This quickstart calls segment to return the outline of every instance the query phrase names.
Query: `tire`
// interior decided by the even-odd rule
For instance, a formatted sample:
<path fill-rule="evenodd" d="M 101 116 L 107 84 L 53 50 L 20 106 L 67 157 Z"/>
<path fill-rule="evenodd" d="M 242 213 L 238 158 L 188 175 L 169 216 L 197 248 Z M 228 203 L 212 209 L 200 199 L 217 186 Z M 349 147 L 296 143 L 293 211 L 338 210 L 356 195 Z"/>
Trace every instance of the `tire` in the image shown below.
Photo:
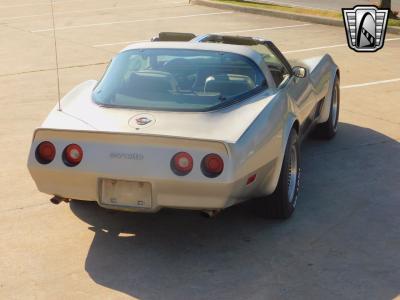
<path fill-rule="evenodd" d="M 300 144 L 297 132 L 294 128 L 292 128 L 288 140 L 286 147 L 283 161 L 280 175 L 277 187 L 273 194 L 261 200 L 265 207 L 263 210 L 266 217 L 277 219 L 286 219 L 290 217 L 294 211 L 296 206 L 299 191 L 300 171 Z"/>
<path fill-rule="evenodd" d="M 315 136 L 319 138 L 326 139 L 332 139 L 336 134 L 338 126 L 339 111 L 340 103 L 340 89 L 339 80 L 337 76 L 334 83 L 334 87 L 332 91 L 332 99 L 330 107 L 330 112 L 328 120 L 325 122 L 320 124 L 316 127 Z"/>

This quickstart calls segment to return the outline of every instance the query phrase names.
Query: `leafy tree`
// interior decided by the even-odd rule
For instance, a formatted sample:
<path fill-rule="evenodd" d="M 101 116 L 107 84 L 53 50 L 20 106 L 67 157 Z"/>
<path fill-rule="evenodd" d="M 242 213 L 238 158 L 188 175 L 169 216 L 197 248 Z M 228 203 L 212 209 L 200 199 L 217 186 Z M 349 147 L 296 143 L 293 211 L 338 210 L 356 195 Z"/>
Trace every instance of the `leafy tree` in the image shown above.
<path fill-rule="evenodd" d="M 396 18 L 398 13 L 397 12 L 393 12 L 392 9 L 391 4 L 391 0 L 381 0 L 379 6 L 381 8 L 389 9 L 389 17 L 394 18 Z"/>

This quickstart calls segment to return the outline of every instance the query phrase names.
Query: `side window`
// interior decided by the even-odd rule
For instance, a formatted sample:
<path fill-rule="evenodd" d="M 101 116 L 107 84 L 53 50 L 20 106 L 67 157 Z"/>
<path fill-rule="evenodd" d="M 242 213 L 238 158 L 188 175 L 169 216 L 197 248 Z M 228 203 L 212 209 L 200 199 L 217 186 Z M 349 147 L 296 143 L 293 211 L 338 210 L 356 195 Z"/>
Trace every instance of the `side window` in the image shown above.
<path fill-rule="evenodd" d="M 255 45 L 251 46 L 251 48 L 262 55 L 265 62 L 270 71 L 274 81 L 277 87 L 279 86 L 289 78 L 290 74 L 289 70 L 287 68 L 283 62 L 266 46 L 262 44 L 257 44 L 259 45 Z"/>

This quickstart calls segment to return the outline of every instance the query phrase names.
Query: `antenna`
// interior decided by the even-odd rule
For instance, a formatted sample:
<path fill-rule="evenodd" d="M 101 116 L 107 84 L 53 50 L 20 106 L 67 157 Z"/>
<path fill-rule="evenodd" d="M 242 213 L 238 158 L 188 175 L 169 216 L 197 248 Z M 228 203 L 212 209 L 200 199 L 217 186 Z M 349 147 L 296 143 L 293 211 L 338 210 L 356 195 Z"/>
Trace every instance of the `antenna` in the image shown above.
<path fill-rule="evenodd" d="M 62 111 L 61 107 L 61 103 L 60 84 L 59 72 L 58 57 L 57 45 L 56 30 L 55 26 L 54 7 L 54 0 L 50 0 L 51 2 L 51 8 L 52 18 L 53 30 L 54 48 L 55 52 L 56 68 L 57 76 L 57 80 L 58 100 L 58 110 L 61 111 Z"/>

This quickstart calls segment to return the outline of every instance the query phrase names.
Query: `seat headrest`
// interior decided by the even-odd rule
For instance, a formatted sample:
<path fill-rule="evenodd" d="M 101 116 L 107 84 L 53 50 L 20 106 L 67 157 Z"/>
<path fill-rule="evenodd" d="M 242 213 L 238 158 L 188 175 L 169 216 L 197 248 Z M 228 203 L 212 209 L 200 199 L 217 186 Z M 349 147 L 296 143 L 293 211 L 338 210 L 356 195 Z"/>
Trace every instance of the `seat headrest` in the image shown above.
<path fill-rule="evenodd" d="M 141 92 L 159 92 L 176 91 L 176 83 L 172 76 L 168 73 L 156 71 L 141 71 L 139 72 L 135 72 L 130 75 L 129 80 L 129 85 L 136 87 L 140 87 Z"/>

